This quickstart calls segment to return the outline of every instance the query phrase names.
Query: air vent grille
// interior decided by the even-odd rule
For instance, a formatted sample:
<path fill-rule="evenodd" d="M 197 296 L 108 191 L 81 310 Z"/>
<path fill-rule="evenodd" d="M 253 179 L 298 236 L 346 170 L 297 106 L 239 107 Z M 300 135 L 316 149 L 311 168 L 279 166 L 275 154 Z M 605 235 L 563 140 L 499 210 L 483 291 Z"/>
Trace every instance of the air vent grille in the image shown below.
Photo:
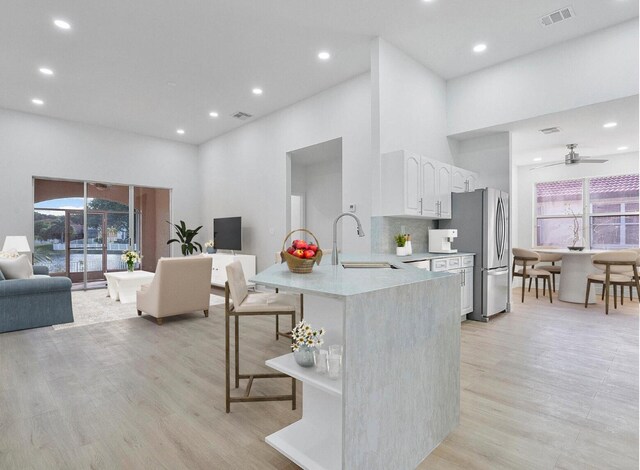
<path fill-rule="evenodd" d="M 252 115 L 241 111 L 240 111 L 233 113 L 231 116 L 235 118 L 243 121 L 248 119 L 252 117 Z"/>
<path fill-rule="evenodd" d="M 571 6 L 565 7 L 550 13 L 540 18 L 541 24 L 546 27 L 568 19 L 573 18 L 575 14 Z"/>
<path fill-rule="evenodd" d="M 560 129 L 557 127 L 549 127 L 551 128 L 540 129 L 539 131 L 544 134 L 549 134 L 556 133 L 560 132 Z"/>

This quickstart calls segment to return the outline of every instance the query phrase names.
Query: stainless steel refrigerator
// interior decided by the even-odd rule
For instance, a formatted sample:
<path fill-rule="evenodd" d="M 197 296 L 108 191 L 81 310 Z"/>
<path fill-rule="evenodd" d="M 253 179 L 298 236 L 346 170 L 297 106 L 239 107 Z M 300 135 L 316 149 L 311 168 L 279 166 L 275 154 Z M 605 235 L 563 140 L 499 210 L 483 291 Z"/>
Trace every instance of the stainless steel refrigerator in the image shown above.
<path fill-rule="evenodd" d="M 509 309 L 509 241 L 508 194 L 493 188 L 483 188 L 472 192 L 452 194 L 451 220 L 439 220 L 439 228 L 458 230 L 458 235 L 452 246 L 460 251 L 476 253 L 474 268 L 474 311 L 468 315 L 469 319 L 486 322 L 491 316 Z"/>

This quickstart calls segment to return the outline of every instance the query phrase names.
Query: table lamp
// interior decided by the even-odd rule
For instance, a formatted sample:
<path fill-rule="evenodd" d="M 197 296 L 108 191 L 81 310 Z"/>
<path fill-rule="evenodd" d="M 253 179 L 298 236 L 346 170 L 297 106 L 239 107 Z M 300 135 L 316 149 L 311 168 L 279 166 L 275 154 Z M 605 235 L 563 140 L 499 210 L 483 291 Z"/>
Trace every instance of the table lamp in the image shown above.
<path fill-rule="evenodd" d="M 3 251 L 11 251 L 15 250 L 19 253 L 30 253 L 31 251 L 28 241 L 26 236 L 6 236 L 2 250 Z"/>

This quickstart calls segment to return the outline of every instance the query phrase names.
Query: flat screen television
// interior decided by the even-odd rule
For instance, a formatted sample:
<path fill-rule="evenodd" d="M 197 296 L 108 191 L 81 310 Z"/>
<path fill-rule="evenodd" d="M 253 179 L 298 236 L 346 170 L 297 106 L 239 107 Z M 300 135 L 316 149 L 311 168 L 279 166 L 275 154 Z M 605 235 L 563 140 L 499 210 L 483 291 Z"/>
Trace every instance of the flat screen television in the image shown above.
<path fill-rule="evenodd" d="M 229 250 L 235 250 L 240 251 L 242 248 L 241 217 L 229 217 L 225 218 L 214 218 L 213 225 L 214 240 L 216 249 Z"/>

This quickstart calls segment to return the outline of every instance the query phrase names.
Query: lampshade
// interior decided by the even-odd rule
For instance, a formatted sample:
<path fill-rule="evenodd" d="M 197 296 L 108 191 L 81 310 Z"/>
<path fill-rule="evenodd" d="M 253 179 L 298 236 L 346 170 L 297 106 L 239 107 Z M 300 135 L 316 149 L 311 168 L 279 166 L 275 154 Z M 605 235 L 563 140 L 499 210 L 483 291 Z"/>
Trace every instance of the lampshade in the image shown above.
<path fill-rule="evenodd" d="M 31 252 L 29 244 L 26 236 L 6 236 L 3 247 L 2 251 L 10 251 L 14 250 L 20 253 L 27 253 Z"/>

